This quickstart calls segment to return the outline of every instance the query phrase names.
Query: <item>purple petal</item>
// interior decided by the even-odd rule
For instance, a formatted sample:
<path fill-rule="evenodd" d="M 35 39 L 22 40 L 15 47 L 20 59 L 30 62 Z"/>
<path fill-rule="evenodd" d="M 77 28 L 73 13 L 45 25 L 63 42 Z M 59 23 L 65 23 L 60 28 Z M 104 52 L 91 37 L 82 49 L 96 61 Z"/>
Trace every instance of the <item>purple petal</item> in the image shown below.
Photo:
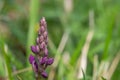
<path fill-rule="evenodd" d="M 44 38 L 41 34 L 39 41 L 40 43 L 44 41 Z"/>
<path fill-rule="evenodd" d="M 45 78 L 49 77 L 48 76 L 46 72 L 44 71 L 40 74 Z"/>
<path fill-rule="evenodd" d="M 45 30 L 45 27 L 43 26 L 40 27 L 40 31 L 42 34 Z"/>
<path fill-rule="evenodd" d="M 35 46 L 31 46 L 31 51 L 34 53 L 36 53 L 36 47 Z"/>
<path fill-rule="evenodd" d="M 32 63 L 32 67 L 34 72 L 38 72 L 38 66 L 34 60 Z"/>
<path fill-rule="evenodd" d="M 47 57 L 43 57 L 40 63 L 41 63 L 41 65 L 45 64 L 47 62 L 48 58 Z"/>
<path fill-rule="evenodd" d="M 42 42 L 40 46 L 40 49 L 44 50 L 46 45 L 45 42 Z"/>
<path fill-rule="evenodd" d="M 43 34 L 45 40 L 46 39 L 48 35 L 46 30 Z"/>
<path fill-rule="evenodd" d="M 34 53 L 38 53 L 40 50 L 38 45 L 36 46 L 31 46 L 31 51 Z"/>
<path fill-rule="evenodd" d="M 31 56 L 30 54 L 29 59 L 30 64 L 32 64 L 32 63 L 35 59 L 35 58 L 32 54 Z"/>
<path fill-rule="evenodd" d="M 36 52 L 38 53 L 40 50 L 38 45 L 36 45 Z"/>
<path fill-rule="evenodd" d="M 47 27 L 46 26 L 46 22 L 44 16 L 40 21 L 40 25 L 43 26 Z"/>
<path fill-rule="evenodd" d="M 50 58 L 48 59 L 46 64 L 49 65 L 51 65 L 54 61 L 54 59 L 52 58 Z"/>

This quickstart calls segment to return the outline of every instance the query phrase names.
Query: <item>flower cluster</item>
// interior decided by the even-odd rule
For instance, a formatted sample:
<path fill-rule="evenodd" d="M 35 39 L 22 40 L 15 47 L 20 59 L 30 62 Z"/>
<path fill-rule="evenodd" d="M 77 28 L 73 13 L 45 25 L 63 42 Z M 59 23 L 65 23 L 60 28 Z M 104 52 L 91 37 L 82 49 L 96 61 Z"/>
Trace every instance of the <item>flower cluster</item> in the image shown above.
<path fill-rule="evenodd" d="M 34 71 L 36 76 L 37 76 L 41 75 L 42 77 L 47 78 L 48 76 L 46 72 L 45 73 L 45 68 L 46 70 L 47 66 L 52 64 L 54 60 L 53 58 L 49 58 L 48 55 L 48 48 L 47 50 L 48 39 L 47 26 L 44 16 L 40 21 L 40 29 L 38 31 L 38 36 L 36 40 L 36 45 L 35 46 L 31 46 L 31 50 L 35 55 L 36 56 L 30 55 L 29 57 L 29 61 L 32 66 L 33 70 Z"/>

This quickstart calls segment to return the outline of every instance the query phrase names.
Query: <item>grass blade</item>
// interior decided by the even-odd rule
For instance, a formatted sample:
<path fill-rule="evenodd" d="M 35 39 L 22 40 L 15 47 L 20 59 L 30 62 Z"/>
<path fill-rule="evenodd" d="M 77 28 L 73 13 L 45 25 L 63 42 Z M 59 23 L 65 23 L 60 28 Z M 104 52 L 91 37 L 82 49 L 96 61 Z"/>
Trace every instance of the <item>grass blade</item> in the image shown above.
<path fill-rule="evenodd" d="M 12 75 L 12 71 L 10 67 L 10 60 L 7 54 L 8 54 L 8 50 L 7 46 L 4 42 L 4 41 L 1 40 L 0 43 L 1 47 L 0 45 L 1 49 L 1 51 L 3 55 L 4 62 L 6 73 L 5 71 L 7 78 L 8 76 L 8 80 L 13 80 Z"/>
<path fill-rule="evenodd" d="M 38 16 L 39 6 L 40 2 L 39 4 L 40 0 L 31 0 L 30 5 L 30 14 L 29 27 L 28 35 L 27 46 L 27 59 L 30 53 L 30 46 L 33 45 L 33 44 L 35 40 L 34 41 L 35 37 L 35 27 L 33 27 L 37 24 Z"/>

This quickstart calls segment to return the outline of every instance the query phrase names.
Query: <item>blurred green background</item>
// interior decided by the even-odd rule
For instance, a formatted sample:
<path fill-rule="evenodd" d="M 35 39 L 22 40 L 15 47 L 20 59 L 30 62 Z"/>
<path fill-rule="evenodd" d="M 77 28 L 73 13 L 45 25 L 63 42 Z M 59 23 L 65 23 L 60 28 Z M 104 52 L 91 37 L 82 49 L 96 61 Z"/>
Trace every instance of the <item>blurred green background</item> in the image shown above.
<path fill-rule="evenodd" d="M 54 64 L 47 68 L 47 72 L 49 76 L 47 80 L 120 80 L 120 0 L 0 0 L 0 80 L 35 80 L 33 70 L 32 72 L 31 66 L 28 61 L 28 56 L 32 53 L 30 50 L 30 46 L 34 44 L 36 39 L 39 21 L 43 16 L 45 17 L 47 22 L 48 28 L 49 41 L 48 46 L 49 52 L 49 56 L 55 58 Z M 43 80 L 45 79 L 40 79 Z"/>

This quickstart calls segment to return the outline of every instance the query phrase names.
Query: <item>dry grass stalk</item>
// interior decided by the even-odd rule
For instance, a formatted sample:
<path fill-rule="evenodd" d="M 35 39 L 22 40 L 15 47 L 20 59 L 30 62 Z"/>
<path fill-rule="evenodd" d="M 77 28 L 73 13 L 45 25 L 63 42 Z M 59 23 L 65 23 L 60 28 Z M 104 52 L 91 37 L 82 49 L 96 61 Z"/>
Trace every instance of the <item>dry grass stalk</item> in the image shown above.
<path fill-rule="evenodd" d="M 57 51 L 58 54 L 60 55 L 63 51 L 67 42 L 69 36 L 67 32 L 64 33 L 58 48 Z M 60 59 L 60 56 L 56 55 L 55 58 L 54 62 L 55 61 L 52 66 L 52 68 L 49 75 L 48 80 L 53 80 L 55 75 L 55 70 L 57 66 Z"/>
<path fill-rule="evenodd" d="M 87 56 L 90 44 L 91 41 L 93 37 L 94 32 L 93 27 L 94 29 L 94 12 L 95 11 L 91 10 L 89 12 L 89 27 L 90 29 L 86 38 L 86 41 L 83 47 L 81 56 L 79 60 L 80 65 L 79 63 L 78 79 L 84 78 L 83 77 L 82 68 L 84 72 L 86 72 L 87 62 Z"/>

